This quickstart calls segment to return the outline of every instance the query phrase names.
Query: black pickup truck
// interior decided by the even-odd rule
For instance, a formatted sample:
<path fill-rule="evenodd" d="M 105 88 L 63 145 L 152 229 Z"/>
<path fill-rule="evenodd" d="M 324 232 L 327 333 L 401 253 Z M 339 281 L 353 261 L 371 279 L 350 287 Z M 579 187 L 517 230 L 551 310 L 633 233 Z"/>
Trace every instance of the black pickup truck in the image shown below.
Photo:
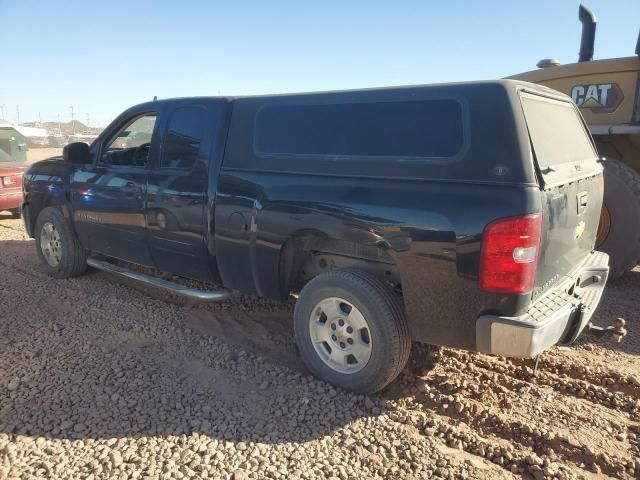
<path fill-rule="evenodd" d="M 46 271 L 56 279 L 80 275 L 90 266 L 134 278 L 183 295 L 207 301 L 222 300 L 234 291 L 273 299 L 297 296 L 294 319 L 296 341 L 304 362 L 314 374 L 336 385 L 359 392 L 375 392 L 391 382 L 405 366 L 412 340 L 515 357 L 532 357 L 558 343 L 570 343 L 583 331 L 599 302 L 608 276 L 608 256 L 593 250 L 603 196 L 603 170 L 587 128 L 570 98 L 547 88 L 513 80 L 302 94 L 232 98 L 189 98 L 154 101 L 131 108 L 118 117 L 92 145 L 70 144 L 62 156 L 33 164 L 24 176 L 24 221 Z M 214 290 L 194 289 L 142 272 L 153 270 L 223 286 Z M 151 269 L 126 268 L 134 263 Z"/>

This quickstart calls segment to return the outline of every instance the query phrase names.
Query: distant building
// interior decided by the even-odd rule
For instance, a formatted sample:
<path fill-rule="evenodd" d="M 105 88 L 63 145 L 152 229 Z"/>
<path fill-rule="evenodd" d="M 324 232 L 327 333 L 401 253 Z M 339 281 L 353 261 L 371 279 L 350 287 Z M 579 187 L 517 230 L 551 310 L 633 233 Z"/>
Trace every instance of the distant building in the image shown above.
<path fill-rule="evenodd" d="M 47 137 L 47 130 L 43 128 L 30 127 L 26 126 L 18 125 L 0 125 L 0 128 L 5 127 L 11 127 L 22 135 L 27 138 L 43 138 Z"/>
<path fill-rule="evenodd" d="M 4 124 L 0 124 L 0 149 L 10 156 L 14 160 L 18 162 L 26 162 L 26 153 L 28 149 L 28 137 L 22 133 L 23 129 L 28 127 L 22 127 Z M 44 130 L 42 129 L 32 129 L 35 130 Z"/>

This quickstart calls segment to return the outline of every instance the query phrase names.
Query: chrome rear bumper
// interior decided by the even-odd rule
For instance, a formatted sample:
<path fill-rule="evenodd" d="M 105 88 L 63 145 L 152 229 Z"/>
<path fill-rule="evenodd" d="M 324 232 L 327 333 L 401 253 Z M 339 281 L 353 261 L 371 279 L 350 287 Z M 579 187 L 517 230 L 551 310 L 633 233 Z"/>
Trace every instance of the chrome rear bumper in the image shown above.
<path fill-rule="evenodd" d="M 509 357 L 532 358 L 557 343 L 572 343 L 586 327 L 601 299 L 609 272 L 609 257 L 606 253 L 594 251 L 577 270 L 558 285 L 555 289 L 534 302 L 527 312 L 517 317 L 508 317 L 489 315 L 481 315 L 476 322 L 476 343 L 478 351 Z"/>

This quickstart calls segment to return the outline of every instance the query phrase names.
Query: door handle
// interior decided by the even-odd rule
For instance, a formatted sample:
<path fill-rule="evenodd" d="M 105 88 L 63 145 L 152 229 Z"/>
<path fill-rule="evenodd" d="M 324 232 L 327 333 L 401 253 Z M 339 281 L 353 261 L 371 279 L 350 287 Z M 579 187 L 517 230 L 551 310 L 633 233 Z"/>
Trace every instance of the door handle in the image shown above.
<path fill-rule="evenodd" d="M 121 188 L 123 189 L 122 190 L 126 197 L 127 196 L 136 196 L 141 194 L 141 188 L 134 184 L 130 183 Z"/>
<path fill-rule="evenodd" d="M 580 214 L 585 210 L 588 204 L 588 193 L 586 192 L 582 192 L 577 195 L 577 213 Z"/>
<path fill-rule="evenodd" d="M 582 193 L 579 198 L 580 202 L 580 206 L 587 206 L 588 200 L 588 196 L 586 193 Z"/>

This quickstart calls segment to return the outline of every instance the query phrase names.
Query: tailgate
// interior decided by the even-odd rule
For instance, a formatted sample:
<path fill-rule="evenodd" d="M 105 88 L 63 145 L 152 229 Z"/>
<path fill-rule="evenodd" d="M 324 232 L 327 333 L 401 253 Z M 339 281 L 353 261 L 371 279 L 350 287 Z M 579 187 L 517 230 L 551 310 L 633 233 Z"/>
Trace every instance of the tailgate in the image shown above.
<path fill-rule="evenodd" d="M 541 198 L 543 221 L 541 244 L 534 294 L 534 298 L 538 297 L 582 264 L 594 247 L 602 204 L 604 186 L 601 165 L 591 138 L 577 109 L 570 99 L 554 98 L 523 92 L 521 98 L 541 185 Z"/>

